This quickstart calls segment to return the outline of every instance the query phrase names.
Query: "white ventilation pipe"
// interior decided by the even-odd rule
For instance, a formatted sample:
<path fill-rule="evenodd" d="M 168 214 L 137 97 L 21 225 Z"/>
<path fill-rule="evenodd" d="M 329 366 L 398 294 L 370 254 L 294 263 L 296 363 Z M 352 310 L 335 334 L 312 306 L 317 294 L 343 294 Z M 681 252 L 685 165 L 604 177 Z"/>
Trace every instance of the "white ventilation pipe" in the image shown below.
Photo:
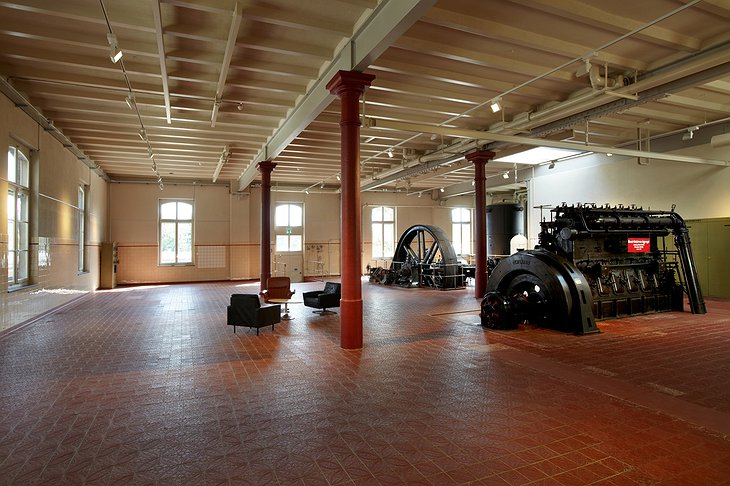
<path fill-rule="evenodd" d="M 620 87 L 624 85 L 624 75 L 618 75 L 614 78 L 603 76 L 600 73 L 600 66 L 591 65 L 589 71 L 589 78 L 593 89 L 610 89 L 616 87 Z"/>

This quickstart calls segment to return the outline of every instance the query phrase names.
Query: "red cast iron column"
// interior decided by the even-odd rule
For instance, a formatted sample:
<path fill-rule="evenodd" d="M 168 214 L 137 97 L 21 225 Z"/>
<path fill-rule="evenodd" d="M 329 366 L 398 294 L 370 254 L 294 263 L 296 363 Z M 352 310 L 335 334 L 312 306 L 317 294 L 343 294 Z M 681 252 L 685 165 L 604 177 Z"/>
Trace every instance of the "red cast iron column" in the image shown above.
<path fill-rule="evenodd" d="M 261 245 L 260 262 L 261 266 L 260 279 L 260 291 L 267 290 L 267 279 L 271 276 L 270 261 L 271 231 L 271 174 L 276 164 L 269 161 L 263 161 L 258 164 L 257 168 L 260 172 L 262 177 L 261 192 Z"/>
<path fill-rule="evenodd" d="M 475 192 L 475 237 L 476 241 L 475 256 L 476 260 L 475 279 L 475 297 L 479 299 L 483 298 L 486 289 L 487 279 L 486 210 L 485 165 L 488 161 L 494 158 L 495 154 L 490 151 L 481 150 L 467 154 L 466 159 L 473 163 L 475 172 L 474 180 Z"/>
<path fill-rule="evenodd" d="M 341 258 L 341 347 L 345 349 L 360 349 L 363 343 L 363 310 L 361 280 L 361 229 L 360 190 L 359 186 L 360 172 L 359 154 L 360 150 L 359 139 L 361 122 L 359 115 L 359 101 L 362 94 L 376 76 L 358 72 L 341 70 L 327 83 L 327 90 L 340 98 L 341 113 Z"/>

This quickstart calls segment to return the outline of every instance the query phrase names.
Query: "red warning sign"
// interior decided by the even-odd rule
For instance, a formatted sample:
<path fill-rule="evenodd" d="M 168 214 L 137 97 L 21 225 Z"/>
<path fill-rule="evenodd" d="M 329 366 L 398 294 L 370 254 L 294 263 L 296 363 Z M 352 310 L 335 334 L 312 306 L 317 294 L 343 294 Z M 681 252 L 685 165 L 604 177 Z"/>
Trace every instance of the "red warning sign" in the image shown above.
<path fill-rule="evenodd" d="M 633 253 L 650 252 L 650 238 L 628 238 L 628 252 Z"/>

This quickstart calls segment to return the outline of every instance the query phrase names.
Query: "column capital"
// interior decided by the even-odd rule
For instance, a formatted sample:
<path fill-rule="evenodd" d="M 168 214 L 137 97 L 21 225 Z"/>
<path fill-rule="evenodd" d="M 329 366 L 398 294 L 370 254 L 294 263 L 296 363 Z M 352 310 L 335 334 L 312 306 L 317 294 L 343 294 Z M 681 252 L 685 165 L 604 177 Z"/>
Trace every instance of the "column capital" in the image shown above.
<path fill-rule="evenodd" d="M 257 169 L 262 173 L 267 172 L 269 173 L 273 171 L 277 164 L 270 161 L 263 161 L 257 164 Z"/>
<path fill-rule="evenodd" d="M 472 152 L 465 155 L 465 158 L 469 161 L 473 163 L 482 162 L 488 162 L 494 158 L 496 154 L 494 152 L 486 150 L 478 150 Z"/>
<path fill-rule="evenodd" d="M 354 71 L 349 71 L 339 70 L 326 85 L 326 88 L 333 94 L 338 96 L 342 93 L 348 91 L 357 91 L 361 93 L 368 87 L 370 86 L 375 77 L 375 75 Z"/>

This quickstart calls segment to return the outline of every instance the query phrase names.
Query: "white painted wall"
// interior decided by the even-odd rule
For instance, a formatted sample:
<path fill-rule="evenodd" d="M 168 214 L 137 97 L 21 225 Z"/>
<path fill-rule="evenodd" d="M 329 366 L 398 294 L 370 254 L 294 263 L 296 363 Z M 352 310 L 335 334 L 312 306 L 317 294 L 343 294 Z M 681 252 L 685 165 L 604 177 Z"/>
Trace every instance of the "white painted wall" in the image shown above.
<path fill-rule="evenodd" d="M 528 229 L 531 248 L 536 242 L 536 236 L 539 231 L 540 211 L 534 206 L 583 203 L 636 205 L 657 210 L 669 210 L 676 203 L 676 210 L 685 220 L 730 217 L 730 167 L 652 160 L 646 165 L 639 165 L 635 158 L 598 155 L 585 157 L 558 163 L 554 169 L 548 171 L 547 166 L 537 167 L 529 183 L 530 193 L 528 220 Z M 679 150 L 672 153 L 717 159 L 730 160 L 730 147 L 716 150 L 707 144 Z M 542 211 L 545 217 L 550 218 L 549 211 Z"/>

